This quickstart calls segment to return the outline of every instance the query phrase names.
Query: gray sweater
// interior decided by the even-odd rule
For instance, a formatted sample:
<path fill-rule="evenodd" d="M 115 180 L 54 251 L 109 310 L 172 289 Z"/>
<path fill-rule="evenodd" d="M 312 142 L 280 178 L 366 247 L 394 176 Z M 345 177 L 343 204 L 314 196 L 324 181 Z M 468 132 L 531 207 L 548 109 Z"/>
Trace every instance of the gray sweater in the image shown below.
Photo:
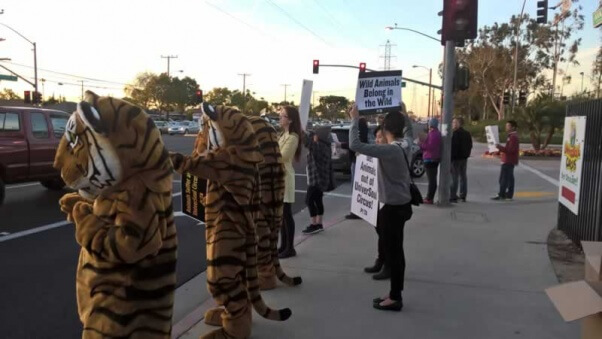
<path fill-rule="evenodd" d="M 410 185 L 411 181 L 410 174 L 404 155 L 404 150 L 400 145 L 402 142 L 382 145 L 361 143 L 359 136 L 358 123 L 359 119 L 353 119 L 349 133 L 350 149 L 358 153 L 379 159 L 378 174 L 378 197 L 380 202 L 391 205 L 403 205 L 411 202 Z"/>

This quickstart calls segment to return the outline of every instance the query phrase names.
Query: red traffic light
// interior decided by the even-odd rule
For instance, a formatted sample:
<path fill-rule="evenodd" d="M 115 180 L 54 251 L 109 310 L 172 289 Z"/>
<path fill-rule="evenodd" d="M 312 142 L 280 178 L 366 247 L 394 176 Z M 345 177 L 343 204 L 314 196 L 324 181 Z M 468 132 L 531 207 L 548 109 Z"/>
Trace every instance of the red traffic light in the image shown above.
<path fill-rule="evenodd" d="M 197 89 L 195 93 L 195 103 L 197 104 L 201 104 L 203 101 L 203 91 L 199 89 Z"/>
<path fill-rule="evenodd" d="M 366 63 L 360 63 L 359 68 L 360 73 L 364 73 L 366 70 Z"/>
<path fill-rule="evenodd" d="M 442 29 L 442 38 L 441 42 L 444 46 L 446 41 L 452 40 L 458 42 L 462 42 L 467 39 L 475 39 L 477 35 L 478 7 L 478 0 L 445 0 L 444 3 Z"/>
<path fill-rule="evenodd" d="M 29 91 L 24 91 L 24 103 L 28 103 L 27 104 L 31 103 L 31 92 Z"/>
<path fill-rule="evenodd" d="M 319 72 L 319 60 L 313 60 L 313 74 L 318 74 Z"/>

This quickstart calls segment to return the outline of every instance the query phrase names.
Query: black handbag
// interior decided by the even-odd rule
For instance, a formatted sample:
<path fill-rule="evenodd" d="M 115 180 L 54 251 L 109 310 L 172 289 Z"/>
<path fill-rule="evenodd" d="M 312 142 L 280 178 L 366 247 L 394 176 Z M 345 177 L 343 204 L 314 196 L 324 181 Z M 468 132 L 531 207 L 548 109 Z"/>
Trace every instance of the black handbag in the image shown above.
<path fill-rule="evenodd" d="M 405 158 L 408 170 L 410 179 L 410 184 L 411 204 L 417 206 L 418 206 L 423 203 L 423 199 L 422 195 L 420 191 L 414 183 L 414 182 L 411 175 L 409 162 L 405 151 L 402 147 L 398 144 L 402 150 L 404 157 Z"/>

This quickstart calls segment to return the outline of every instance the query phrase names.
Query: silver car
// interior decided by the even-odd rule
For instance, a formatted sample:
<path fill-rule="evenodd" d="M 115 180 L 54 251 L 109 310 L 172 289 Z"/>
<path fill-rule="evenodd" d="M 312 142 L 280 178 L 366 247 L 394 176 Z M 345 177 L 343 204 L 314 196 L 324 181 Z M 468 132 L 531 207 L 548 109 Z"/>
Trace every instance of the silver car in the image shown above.
<path fill-rule="evenodd" d="M 179 134 L 183 135 L 188 134 L 198 134 L 200 128 L 198 122 L 194 121 L 181 121 L 177 122 L 172 122 L 168 128 L 168 134 L 170 135 Z"/>

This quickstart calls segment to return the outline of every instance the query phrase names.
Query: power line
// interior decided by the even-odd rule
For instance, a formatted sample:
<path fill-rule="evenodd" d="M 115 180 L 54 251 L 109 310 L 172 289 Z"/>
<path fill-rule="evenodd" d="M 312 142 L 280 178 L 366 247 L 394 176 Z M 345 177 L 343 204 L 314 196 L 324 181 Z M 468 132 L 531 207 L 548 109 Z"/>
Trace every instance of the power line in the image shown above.
<path fill-rule="evenodd" d="M 100 82 L 116 84 L 120 85 L 129 86 L 129 84 L 118 82 L 111 81 L 107 80 L 98 79 L 82 76 L 67 73 L 49 70 L 47 69 L 38 68 L 38 70 L 51 73 L 63 75 L 76 78 L 92 81 L 96 82 Z M 34 67 L 27 65 L 11 62 L 5 61 L 1 61 L 12 65 L 33 69 Z"/>
<path fill-rule="evenodd" d="M 298 25 L 303 28 L 307 31 L 309 32 L 315 37 L 323 42 L 327 45 L 331 47 L 332 47 L 330 43 L 329 43 L 320 36 L 304 25 L 286 11 L 283 8 L 276 4 L 271 0 L 266 0 L 268 3 L 275 7 L 292 20 Z"/>

